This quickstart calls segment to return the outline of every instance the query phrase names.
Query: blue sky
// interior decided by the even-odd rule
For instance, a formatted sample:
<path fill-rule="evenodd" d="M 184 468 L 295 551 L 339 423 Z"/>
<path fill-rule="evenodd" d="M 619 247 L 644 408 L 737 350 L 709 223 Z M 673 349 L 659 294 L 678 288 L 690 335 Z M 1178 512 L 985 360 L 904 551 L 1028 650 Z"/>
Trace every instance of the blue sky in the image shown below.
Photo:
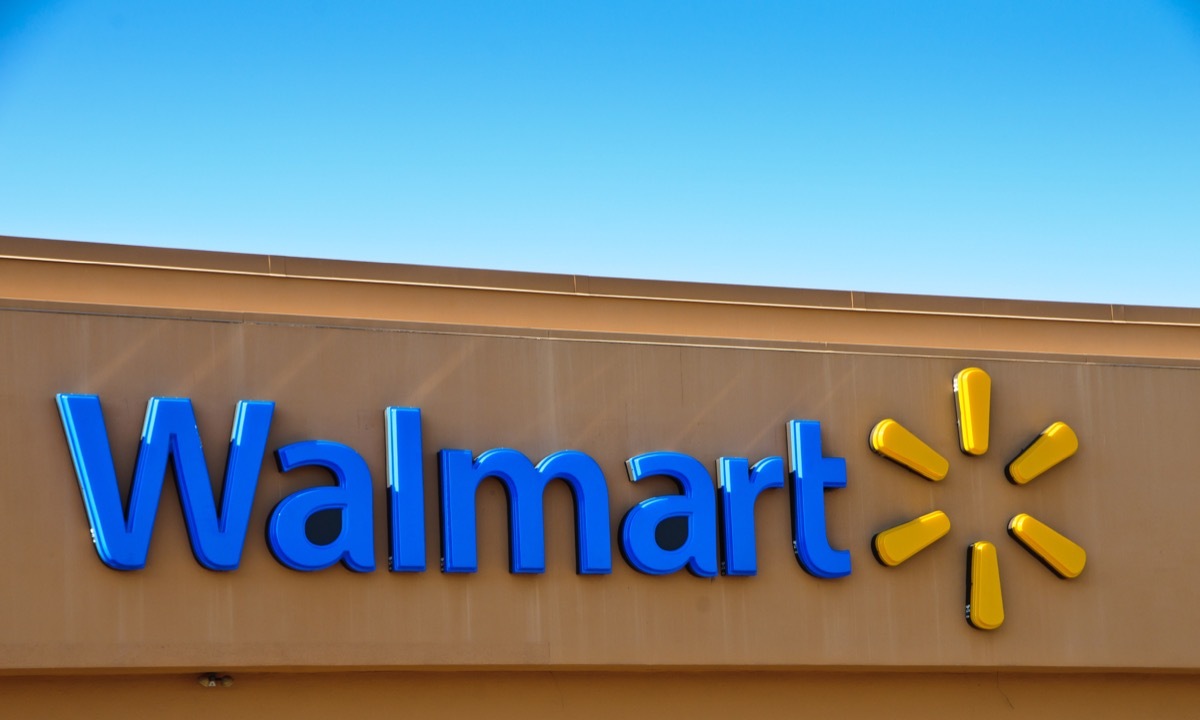
<path fill-rule="evenodd" d="M 1194 2 L 593 2 L 40 2 L 0 0 L 0 234 L 102 242 L 442 265 L 835 289 L 1168 305 L 1200 306 L 1200 3 Z"/>

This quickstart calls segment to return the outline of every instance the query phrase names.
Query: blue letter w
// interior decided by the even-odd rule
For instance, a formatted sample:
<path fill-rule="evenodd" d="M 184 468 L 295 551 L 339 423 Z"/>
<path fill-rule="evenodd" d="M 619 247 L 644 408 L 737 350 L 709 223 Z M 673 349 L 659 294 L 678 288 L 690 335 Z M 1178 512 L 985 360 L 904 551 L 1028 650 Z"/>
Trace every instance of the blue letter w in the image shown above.
<path fill-rule="evenodd" d="M 193 554 L 201 565 L 212 570 L 234 570 L 239 565 L 275 403 L 263 401 L 240 401 L 236 409 L 219 516 L 190 399 L 182 398 L 153 398 L 149 401 L 130 494 L 128 514 L 124 510 L 99 399 L 96 395 L 58 394 L 57 400 L 100 560 L 113 569 L 132 570 L 144 568 L 168 461 L 172 462 Z"/>

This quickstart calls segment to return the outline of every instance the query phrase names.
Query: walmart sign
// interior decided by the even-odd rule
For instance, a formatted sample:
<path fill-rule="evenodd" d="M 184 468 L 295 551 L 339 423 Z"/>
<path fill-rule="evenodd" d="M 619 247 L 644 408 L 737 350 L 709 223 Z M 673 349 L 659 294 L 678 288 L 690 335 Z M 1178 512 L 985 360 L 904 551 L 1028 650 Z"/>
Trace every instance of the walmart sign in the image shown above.
<path fill-rule="evenodd" d="M 239 567 L 274 410 L 273 402 L 243 400 L 237 404 L 221 497 L 214 497 L 191 401 L 185 398 L 152 398 L 148 405 L 127 509 L 122 500 L 99 398 L 94 395 L 59 394 L 57 401 L 98 553 L 105 565 L 123 571 L 145 567 L 168 462 L 172 464 L 193 554 L 205 569 L 228 572 Z M 652 452 L 631 457 L 626 463 L 630 482 L 665 475 L 677 483 L 681 494 L 650 498 L 629 508 L 620 525 L 618 544 L 623 558 L 636 570 L 654 576 L 686 569 L 699 576 L 757 574 L 754 504 L 764 490 L 784 487 L 784 459 L 772 456 L 751 465 L 747 459 L 726 456 L 718 460 L 716 490 L 709 470 L 696 458 L 676 452 Z M 577 573 L 608 574 L 613 568 L 608 481 L 595 459 L 575 449 L 556 452 L 535 463 L 515 449 L 491 449 L 476 456 L 467 449 L 442 449 L 438 456 L 442 572 L 477 572 L 476 493 L 481 481 L 498 478 L 508 494 L 512 573 L 545 572 L 544 490 L 551 481 L 565 481 L 574 496 L 577 545 Z M 365 460 L 352 446 L 323 440 L 308 440 L 279 447 L 274 453 L 281 472 L 313 465 L 329 471 L 337 485 L 300 489 L 276 504 L 265 531 L 271 553 L 282 565 L 300 571 L 317 571 L 339 563 L 356 572 L 375 571 L 372 476 Z M 827 541 L 824 491 L 846 487 L 846 461 L 822 455 L 820 423 L 797 419 L 786 424 L 795 551 L 799 564 L 815 577 L 836 578 L 851 574 L 850 552 L 832 548 Z M 425 494 L 421 410 L 391 406 L 385 410 L 388 523 L 391 572 L 421 572 L 426 569 Z M 331 511 L 341 514 L 340 531 L 330 543 L 314 543 L 305 530 L 314 514 Z M 668 550 L 655 537 L 661 524 L 672 519 L 687 526 L 686 540 Z"/>

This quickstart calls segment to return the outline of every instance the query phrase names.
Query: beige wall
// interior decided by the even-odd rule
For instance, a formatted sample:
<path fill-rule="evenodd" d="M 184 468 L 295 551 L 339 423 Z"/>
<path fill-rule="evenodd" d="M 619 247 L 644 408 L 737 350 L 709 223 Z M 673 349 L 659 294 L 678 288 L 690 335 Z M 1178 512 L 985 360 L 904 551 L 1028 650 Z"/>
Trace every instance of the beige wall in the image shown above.
<path fill-rule="evenodd" d="M 974 720 L 1020 717 L 1033 719 L 1191 718 L 1200 704 L 1200 685 L 1194 675 L 1073 675 L 1010 673 L 794 673 L 768 672 L 700 673 L 478 672 L 235 674 L 232 688 L 200 688 L 195 674 L 19 678 L 0 678 L 4 717 L 27 718 L 86 716 L 93 720 L 124 720 L 132 716 L 206 720 L 257 720 L 265 717 L 292 720 L 327 720 L 331 718 L 569 718 L 607 720 L 613 717 L 720 719 L 795 717 L 856 718 L 970 718 Z"/>
<path fill-rule="evenodd" d="M 11 241 L 0 243 L 0 554 L 0 667 L 20 674 L 72 669 L 588 668 L 1117 669 L 1193 671 L 1200 666 L 1194 598 L 1200 595 L 1194 527 L 1200 495 L 1194 439 L 1200 426 L 1200 334 L 1195 311 L 864 296 L 607 281 L 615 292 L 596 298 L 552 277 L 313 263 L 303 280 L 275 273 L 302 261 L 166 252 Z M 567 446 L 591 453 L 609 477 L 613 531 L 628 506 L 672 488 L 664 481 L 629 484 L 621 463 L 632 454 L 654 450 L 686 451 L 712 467 L 717 457 L 784 455 L 784 423 L 793 417 L 821 420 L 827 454 L 847 458 L 850 487 L 827 494 L 831 542 L 852 551 L 854 574 L 837 582 L 809 578 L 791 556 L 787 495 L 770 491 L 758 505 L 760 574 L 753 578 L 646 577 L 617 560 L 611 577 L 575 576 L 569 492 L 554 486 L 547 498 L 548 573 L 539 577 L 509 575 L 503 493 L 494 482 L 481 489 L 479 574 L 453 577 L 438 573 L 434 452 L 440 447 L 516 447 L 535 459 Z M 53 397 L 58 391 L 101 395 L 119 473 L 129 477 L 146 401 L 153 394 L 193 398 L 213 475 L 220 475 L 235 401 L 257 397 L 278 403 L 269 448 L 312 437 L 349 442 L 365 456 L 375 477 L 377 572 L 360 576 L 340 568 L 304 575 L 280 567 L 266 550 L 261 531 L 273 504 L 292 491 L 326 481 L 312 469 L 282 475 L 265 463 L 241 570 L 209 573 L 192 561 L 173 488 L 165 490 L 147 569 L 132 574 L 108 570 L 95 555 Z M 386 405 L 419 405 L 425 414 L 429 572 L 417 575 L 386 573 L 382 411 Z M 993 676 L 791 674 L 748 677 L 781 703 L 801 687 L 844 686 L 852 702 L 869 703 L 859 690 L 882 683 L 917 703 L 924 683 L 939 683 L 971 702 Z M 999 546 L 1007 621 L 997 633 L 975 632 L 963 621 L 964 547 L 982 538 Z M 992 452 L 982 459 L 958 454 L 949 379 L 967 364 L 983 366 L 994 378 Z M 1004 535 L 1006 520 L 1020 510 L 1033 513 L 1087 547 L 1090 564 L 1078 581 L 1060 581 Z M 904 422 L 952 461 L 949 478 L 934 486 L 869 453 L 865 436 L 884 416 Z M 1025 488 L 1004 482 L 1002 465 L 1053 419 L 1071 423 L 1083 444 L 1078 456 Z M 873 533 L 932 509 L 946 510 L 954 525 L 948 538 L 900 568 L 884 569 L 868 552 Z M 1013 685 L 1045 706 L 1060 697 L 1104 699 L 1102 679 L 1019 674 Z M 572 697 L 589 707 L 587 674 L 486 675 L 502 696 L 524 686 L 550 704 L 549 684 L 583 683 Z M 81 681 L 99 701 L 125 681 L 165 699 L 186 691 L 164 678 Z M 671 693 L 699 705 L 716 691 L 706 675 L 672 675 Z M 1180 702 L 1195 695 L 1188 680 L 1139 677 Z M 469 675 L 389 675 L 400 687 L 433 677 L 450 692 Z M 258 676 L 264 689 L 228 692 L 290 693 L 304 679 Z M 614 698 L 653 676 L 604 675 Z M 385 693 L 375 676 L 353 676 L 368 692 Z M 22 694 L 65 680 L 20 684 Z"/>

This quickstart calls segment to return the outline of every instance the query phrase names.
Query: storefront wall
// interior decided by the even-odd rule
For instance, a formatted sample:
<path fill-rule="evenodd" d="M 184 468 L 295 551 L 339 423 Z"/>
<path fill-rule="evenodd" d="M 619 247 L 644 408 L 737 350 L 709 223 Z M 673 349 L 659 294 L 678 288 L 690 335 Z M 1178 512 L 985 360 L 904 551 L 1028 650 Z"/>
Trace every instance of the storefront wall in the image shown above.
<path fill-rule="evenodd" d="M 410 709 L 430 714 L 596 712 L 709 715 L 787 709 L 993 713 L 1093 707 L 1095 716 L 1127 714 L 1136 702 L 1158 702 L 1165 712 L 1195 704 L 1200 645 L 1193 598 L 1200 596 L 1194 529 L 1200 497 L 1194 439 L 1200 426 L 1200 313 L 1180 310 L 896 297 L 395 267 L 9 240 L 0 241 L 0 513 L 0 664 L 7 701 L 21 707 L 86 701 L 99 718 L 119 711 L 123 695 L 235 717 L 283 705 L 302 718 L 347 707 Z M 175 488 L 166 483 L 145 570 L 115 572 L 97 557 L 55 400 L 57 392 L 99 395 L 117 472 L 127 493 L 149 397 L 191 397 L 212 478 L 221 478 L 235 404 L 252 398 L 276 402 L 267 451 L 301 440 L 328 439 L 355 447 L 372 471 L 376 571 L 295 572 L 275 562 L 263 537 L 270 511 L 291 492 L 332 482 L 324 471 L 263 465 L 241 566 L 229 573 L 207 571 L 192 558 Z M 623 463 L 641 452 L 688 453 L 714 472 L 718 458 L 786 456 L 785 425 L 794 418 L 820 421 L 824 455 L 847 459 L 847 487 L 825 492 L 829 544 L 851 551 L 852 574 L 832 581 L 808 576 L 794 559 L 788 490 L 764 492 L 756 508 L 759 573 L 753 577 L 648 576 L 634 571 L 616 552 L 622 516 L 639 501 L 677 491 L 665 477 L 630 483 Z M 570 447 L 597 460 L 608 484 L 615 565 L 609 575 L 576 575 L 572 495 L 561 482 L 546 491 L 546 573 L 511 575 L 505 493 L 497 480 L 479 491 L 479 572 L 453 575 L 438 572 L 437 449 L 515 448 L 533 460 Z M 388 573 L 384 408 L 422 408 L 427 565 L 424 573 Z M 976 540 L 992 541 L 999 552 L 1006 622 L 996 632 L 977 631 L 964 622 L 965 547 Z M 993 377 L 991 450 L 980 458 L 959 453 L 950 378 L 972 365 Z M 1006 535 L 1006 523 L 1019 511 L 1041 518 L 1088 550 L 1087 570 L 1075 580 L 1060 580 Z M 871 453 L 866 435 L 884 417 L 896 418 L 951 461 L 947 479 L 933 484 Z M 869 552 L 873 534 L 934 509 L 952 520 L 950 535 L 900 567 L 883 568 Z M 1079 453 L 1026 487 L 1005 482 L 1005 464 L 1052 421 L 1066 421 L 1080 436 Z M 208 671 L 234 675 L 233 687 L 200 688 L 194 677 Z"/>
<path fill-rule="evenodd" d="M 605 720 L 615 717 L 678 718 L 882 718 L 964 717 L 979 720 L 998 718 L 1191 718 L 1200 704 L 1200 684 L 1193 675 L 1127 674 L 930 673 L 784 672 L 554 672 L 393 672 L 236 674 L 232 687 L 201 688 L 193 674 L 0 678 L 5 718 L 88 717 L 97 720 L 123 720 L 131 716 L 176 718 L 186 720 L 286 718 L 298 720 L 338 718 L 571 718 Z"/>

